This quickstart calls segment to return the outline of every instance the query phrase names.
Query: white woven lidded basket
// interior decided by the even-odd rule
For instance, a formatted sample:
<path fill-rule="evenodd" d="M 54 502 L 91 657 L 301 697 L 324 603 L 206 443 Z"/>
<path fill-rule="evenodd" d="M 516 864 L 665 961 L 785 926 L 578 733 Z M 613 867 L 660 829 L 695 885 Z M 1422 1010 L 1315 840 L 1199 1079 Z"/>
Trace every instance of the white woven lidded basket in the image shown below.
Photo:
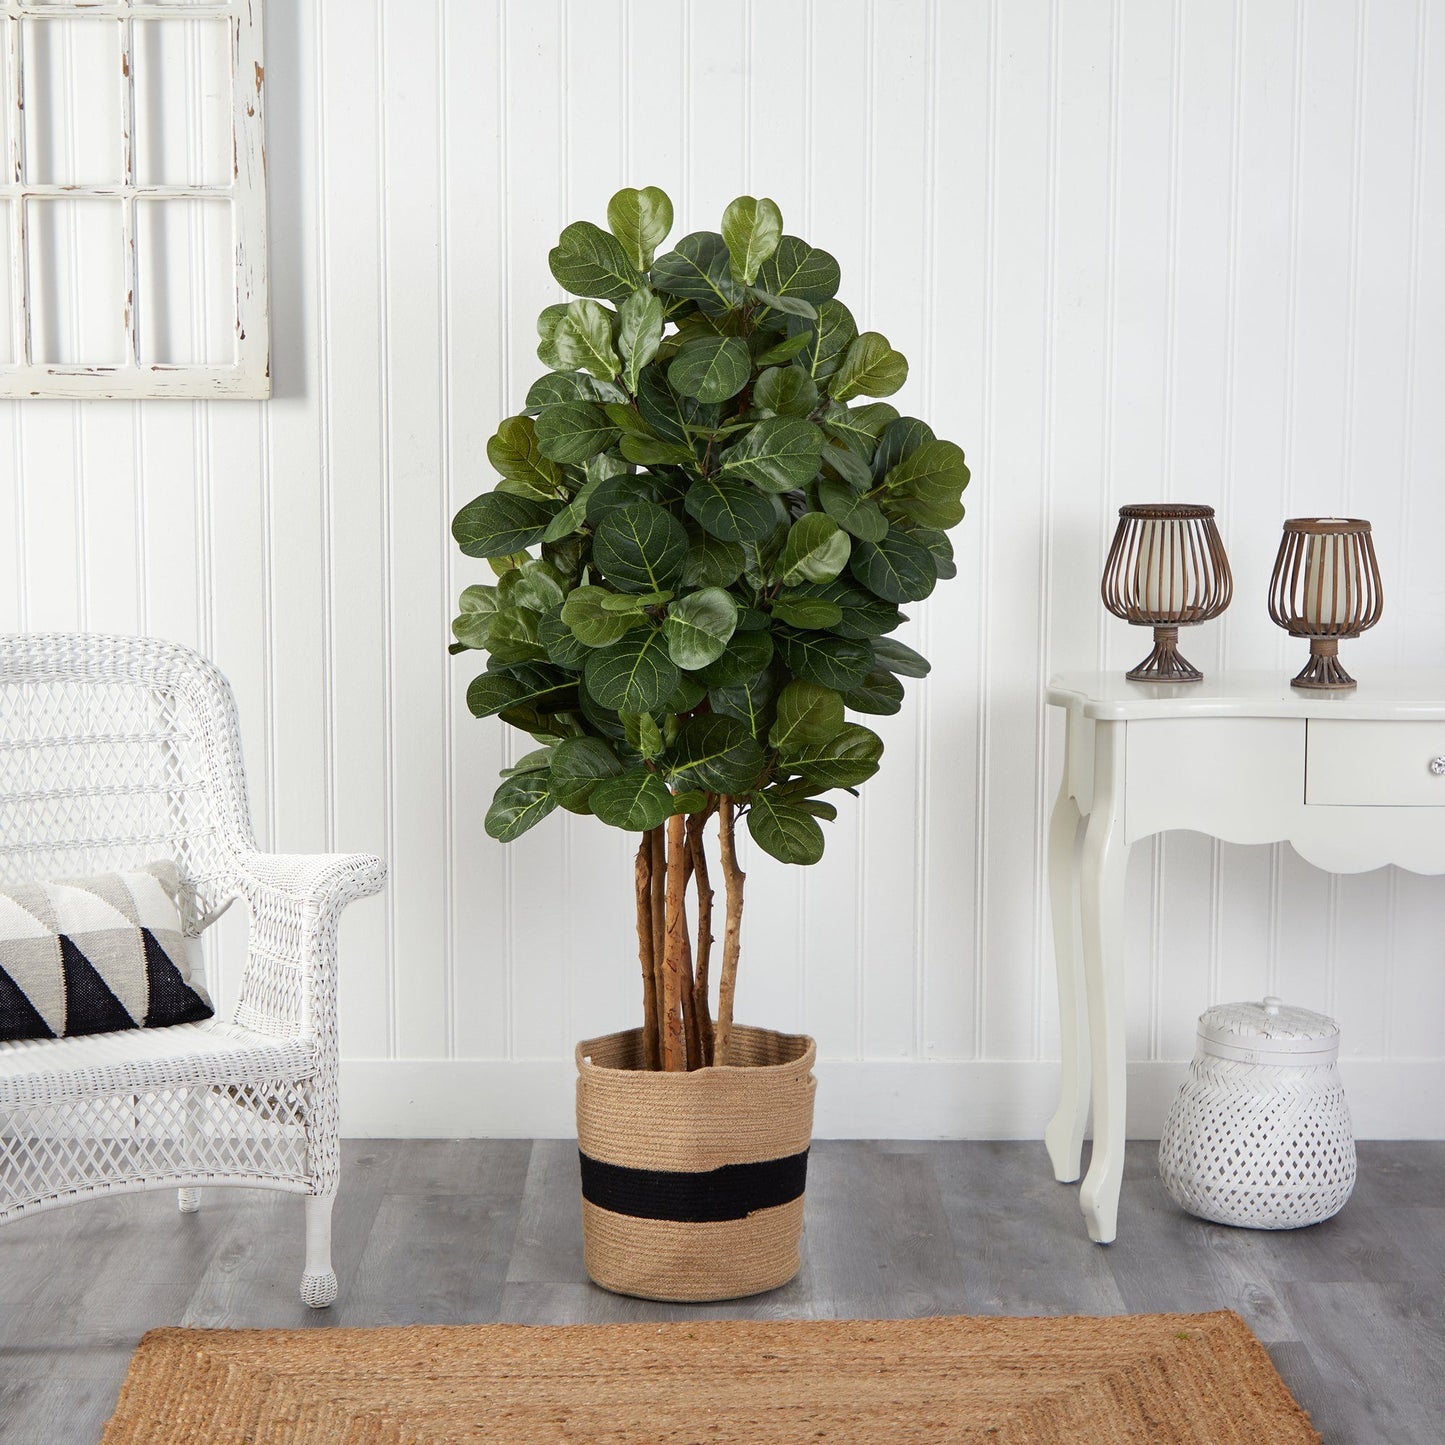
<path fill-rule="evenodd" d="M 1357 1167 L 1351 1120 L 1338 1070 L 1339 1028 L 1329 1017 L 1267 998 L 1263 1001 L 1216 1005 L 1199 1019 L 1198 1047 L 1188 1078 L 1173 1104 L 1160 1141 L 1160 1176 L 1170 1195 L 1185 1211 L 1212 1222 L 1262 1229 L 1294 1228 L 1324 1221 L 1342 1209 L 1353 1189 Z"/>

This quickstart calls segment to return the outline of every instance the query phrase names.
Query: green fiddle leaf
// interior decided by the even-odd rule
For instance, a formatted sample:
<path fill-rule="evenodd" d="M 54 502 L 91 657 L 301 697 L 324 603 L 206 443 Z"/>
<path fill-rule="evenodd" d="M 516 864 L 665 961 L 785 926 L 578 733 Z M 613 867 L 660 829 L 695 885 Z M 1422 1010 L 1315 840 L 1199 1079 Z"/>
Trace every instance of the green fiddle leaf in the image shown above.
<path fill-rule="evenodd" d="M 773 253 L 763 262 L 758 273 L 759 286 L 773 296 L 800 299 L 818 306 L 834 297 L 840 283 L 840 269 L 834 257 L 827 252 L 791 235 L 783 235 Z"/>
<path fill-rule="evenodd" d="M 665 783 L 657 773 L 644 769 L 633 769 L 614 777 L 603 779 L 592 791 L 589 801 L 592 812 L 605 824 L 632 832 L 644 832 L 661 825 L 672 814 L 673 798 Z"/>
<path fill-rule="evenodd" d="M 716 403 L 705 403 L 679 394 L 668 381 L 666 368 L 658 361 L 642 369 L 637 396 L 637 407 L 642 419 L 656 437 L 690 449 L 693 431 L 709 431 L 719 423 L 720 409 Z"/>
<path fill-rule="evenodd" d="M 549 252 L 549 266 L 557 282 L 574 295 L 615 302 L 623 302 L 643 283 L 644 277 L 628 258 L 618 240 L 589 221 L 578 221 L 567 226 L 562 232 L 557 246 Z"/>
<path fill-rule="evenodd" d="M 577 679 L 543 665 L 523 664 L 507 670 L 484 672 L 472 681 L 467 692 L 467 707 L 477 718 L 494 715 L 513 708 L 528 707 L 538 712 L 560 711 L 575 704 Z"/>
<path fill-rule="evenodd" d="M 686 588 L 727 587 L 743 573 L 745 558 L 741 545 L 720 539 L 700 530 L 691 540 L 679 584 Z"/>
<path fill-rule="evenodd" d="M 919 448 L 936 440 L 933 430 L 919 418 L 898 416 L 895 412 L 894 418 L 877 434 L 875 447 L 871 457 L 873 477 L 881 482 L 894 467 L 911 457 Z M 861 411 L 867 408 L 856 408 L 852 411 Z"/>
<path fill-rule="evenodd" d="M 888 470 L 880 486 L 882 510 L 898 519 L 929 527 L 946 528 L 957 524 L 965 514 L 960 498 L 970 478 L 962 449 L 950 441 L 927 440 L 913 447 L 904 458 Z"/>
<path fill-rule="evenodd" d="M 952 542 L 944 531 L 925 527 L 914 527 L 911 532 L 913 539 L 926 547 L 932 556 L 936 574 L 939 581 L 953 578 L 957 573 Z"/>
<path fill-rule="evenodd" d="M 562 740 L 553 747 L 549 776 L 549 787 L 553 796 L 562 807 L 573 813 L 590 812 L 589 799 L 598 782 L 623 773 L 623 766 L 607 742 L 597 737 L 582 736 Z"/>
<path fill-rule="evenodd" d="M 555 809 L 557 803 L 549 791 L 547 773 L 539 771 L 532 771 L 522 775 L 506 778 L 495 792 L 493 801 L 485 816 L 484 827 L 489 836 L 503 843 L 511 842 L 534 826 Z"/>
<path fill-rule="evenodd" d="M 667 378 L 673 388 L 684 396 L 708 403 L 722 402 L 736 395 L 747 383 L 751 374 L 751 358 L 746 343 L 734 336 L 688 341 L 667 368 Z"/>
<path fill-rule="evenodd" d="M 808 328 L 789 335 L 767 346 L 758 352 L 754 359 L 755 365 L 768 367 L 785 365 L 807 348 L 813 339 L 812 329 Z"/>
<path fill-rule="evenodd" d="M 785 665 L 797 677 L 838 693 L 847 694 L 851 689 L 860 685 L 873 667 L 872 649 L 869 644 L 818 632 L 803 632 L 790 635 L 781 634 L 775 639 L 778 653 Z"/>
<path fill-rule="evenodd" d="M 809 320 L 816 320 L 817 308 L 810 302 L 798 297 L 776 296 L 756 286 L 749 288 L 751 297 L 763 304 L 765 316 L 768 310 L 774 311 L 786 316 L 800 317 Z"/>
<path fill-rule="evenodd" d="M 774 646 L 771 634 L 765 631 L 751 632 L 735 632 L 726 650 L 717 660 L 698 670 L 697 675 L 708 689 L 735 685 L 755 676 L 770 664 L 773 658 Z"/>
<path fill-rule="evenodd" d="M 772 604 L 772 614 L 775 619 L 795 628 L 809 630 L 829 629 L 842 620 L 843 610 L 838 604 L 815 597 L 793 595 L 784 593 L 775 598 Z"/>
<path fill-rule="evenodd" d="M 727 542 L 760 542 L 769 537 L 779 524 L 778 510 L 771 498 L 746 481 L 723 478 L 706 478 L 694 482 L 687 491 L 684 502 L 686 512 L 711 535 Z"/>
<path fill-rule="evenodd" d="M 544 649 L 549 662 L 573 672 L 580 672 L 588 654 L 588 646 L 578 638 L 562 616 L 563 609 L 559 608 L 543 617 L 537 625 L 537 640 Z"/>
<path fill-rule="evenodd" d="M 651 474 L 626 472 L 602 480 L 587 502 L 587 521 L 595 527 L 608 515 L 616 510 L 642 501 L 659 503 L 664 495 L 663 484 Z"/>
<path fill-rule="evenodd" d="M 818 387 L 803 369 L 797 366 L 773 366 L 761 372 L 755 381 L 752 396 L 752 405 L 757 411 L 805 419 L 817 404 L 819 397 Z"/>
<path fill-rule="evenodd" d="M 670 657 L 678 667 L 688 671 L 698 670 L 716 661 L 726 650 L 735 628 L 738 608 L 735 599 L 721 587 L 707 587 L 683 597 L 672 604 L 663 625 Z"/>
<path fill-rule="evenodd" d="M 824 838 L 819 824 L 808 810 L 794 803 L 781 801 L 772 794 L 772 789 L 753 796 L 746 817 L 752 840 L 765 852 L 784 863 L 808 865 L 818 862 L 824 851 Z"/>
<path fill-rule="evenodd" d="M 568 303 L 558 303 L 545 308 L 539 313 L 536 325 L 539 341 L 536 352 L 539 359 L 553 372 L 565 371 L 556 343 L 557 332 L 566 321 Z"/>
<path fill-rule="evenodd" d="M 803 581 L 826 583 L 836 578 L 847 564 L 852 546 L 849 536 L 832 517 L 821 513 L 807 513 L 796 521 L 789 530 L 781 559 L 783 584 L 790 585 Z"/>
<path fill-rule="evenodd" d="M 692 712 L 702 701 L 707 690 L 699 680 L 687 674 L 683 674 L 676 690 L 664 705 L 663 712 L 668 715 L 680 715 Z"/>
<path fill-rule="evenodd" d="M 782 218 L 780 209 L 770 198 L 737 197 L 727 206 L 722 219 L 721 233 L 729 254 L 733 280 L 750 285 L 754 281 L 763 262 L 777 250 L 782 236 Z"/>
<path fill-rule="evenodd" d="M 452 524 L 453 535 L 463 553 L 471 557 L 500 558 L 514 554 L 540 542 L 558 507 L 532 498 L 497 492 L 492 492 L 476 498 L 461 508 Z"/>
<path fill-rule="evenodd" d="M 640 189 L 625 188 L 616 192 L 609 202 L 607 212 L 609 228 L 618 241 L 628 261 L 640 271 L 646 272 L 652 265 L 656 249 L 666 237 L 673 225 L 673 208 L 670 198 L 659 188 L 650 186 Z"/>
<path fill-rule="evenodd" d="M 529 558 L 516 568 L 510 570 L 503 576 L 497 589 L 500 605 L 505 608 L 522 607 L 541 613 L 561 605 L 565 594 L 564 580 L 560 572 L 547 561 Z"/>
<path fill-rule="evenodd" d="M 613 341 L 612 325 L 615 315 L 594 300 L 578 300 L 568 304 L 567 315 L 557 328 L 553 340 L 556 355 L 566 369 L 587 371 L 599 379 L 610 381 L 618 375 L 621 365 Z"/>
<path fill-rule="evenodd" d="M 709 232 L 697 232 L 684 237 L 671 252 L 657 258 L 650 271 L 651 284 L 655 290 L 694 302 L 708 315 L 719 316 L 741 305 L 745 298 L 742 290 L 732 277 L 729 251 L 722 236 Z"/>
<path fill-rule="evenodd" d="M 603 399 L 603 392 L 600 383 L 582 371 L 553 370 L 547 373 L 532 384 L 526 396 L 526 410 L 531 413 L 558 402 L 579 400 L 592 401 Z M 561 309 L 565 315 L 565 306 Z"/>
<path fill-rule="evenodd" d="M 843 617 L 829 629 L 841 636 L 865 641 L 892 631 L 908 619 L 895 604 L 885 602 L 857 585 L 849 574 L 845 574 L 827 585 L 810 584 L 793 590 L 794 595 L 801 594 L 835 603 L 842 609 Z"/>
<path fill-rule="evenodd" d="M 751 791 L 764 767 L 765 759 L 762 749 L 743 721 L 728 716 L 704 715 L 689 719 L 683 725 L 670 751 L 672 766 L 670 779 L 675 787 L 694 788 L 718 794 L 736 794 Z"/>
<path fill-rule="evenodd" d="M 789 319 L 788 330 L 790 335 L 802 331 L 810 334 L 810 342 L 799 352 L 799 361 L 816 381 L 823 381 L 832 377 L 840 367 L 858 333 L 854 318 L 846 306 L 834 298 L 819 304 L 817 320 L 811 322 L 797 318 Z"/>
<path fill-rule="evenodd" d="M 553 518 L 541 537 L 544 544 L 557 543 L 577 532 L 585 523 L 589 501 L 599 484 L 597 480 L 589 480 Z"/>
<path fill-rule="evenodd" d="M 524 490 L 521 494 L 547 499 L 557 497 L 564 480 L 562 468 L 554 461 L 543 456 L 538 447 L 534 421 L 525 415 L 505 419 L 487 445 L 488 460 L 502 477 L 522 485 Z"/>
<path fill-rule="evenodd" d="M 836 401 L 843 402 L 857 395 L 878 397 L 890 395 L 900 389 L 907 379 L 908 369 L 906 358 L 891 347 L 885 337 L 875 332 L 866 332 L 859 335 L 850 345 L 841 365 L 829 381 L 829 393 Z"/>
<path fill-rule="evenodd" d="M 592 653 L 585 664 L 583 678 L 586 691 L 599 706 L 621 713 L 659 712 L 678 687 L 681 673 L 668 654 L 666 640 L 661 629 L 637 629 L 615 642 Z"/>
<path fill-rule="evenodd" d="M 736 718 L 745 724 L 754 737 L 765 737 L 772 725 L 775 715 L 774 701 L 777 693 L 777 683 L 772 669 L 765 669 L 752 677 L 726 686 L 710 688 L 706 693 L 712 713 Z"/>
<path fill-rule="evenodd" d="M 783 760 L 787 768 L 800 774 L 814 787 L 857 787 L 877 773 L 884 748 L 881 738 L 867 728 L 855 723 L 847 723 L 837 734 L 823 742 L 804 744 L 788 751 Z"/>
<path fill-rule="evenodd" d="M 931 670 L 931 664 L 918 652 L 902 643 L 890 638 L 880 638 L 872 642 L 873 661 L 876 668 L 897 675 L 915 678 L 925 678 Z"/>
<path fill-rule="evenodd" d="M 642 593 L 605 593 L 602 599 L 602 609 L 611 612 L 634 613 L 642 613 L 648 608 L 662 605 L 671 599 L 672 593 L 667 590 Z"/>
<path fill-rule="evenodd" d="M 897 409 L 887 402 L 873 402 L 853 407 L 829 401 L 820 423 L 826 432 L 870 464 L 870 479 L 873 475 L 871 464 L 880 445 L 880 439 L 899 416 Z"/>
<path fill-rule="evenodd" d="M 544 771 L 551 767 L 552 747 L 547 746 L 535 750 L 525 755 L 510 767 L 501 770 L 500 776 L 505 777 L 519 776 L 527 773 Z"/>
<path fill-rule="evenodd" d="M 684 526 L 662 507 L 652 501 L 638 501 L 609 512 L 598 524 L 593 539 L 593 560 L 604 576 L 621 590 L 658 592 L 670 589 L 680 575 L 687 554 L 688 540 Z"/>
<path fill-rule="evenodd" d="M 629 746 L 646 761 L 654 761 L 665 751 L 662 732 L 655 718 L 649 713 L 637 714 L 620 714 Z"/>
<path fill-rule="evenodd" d="M 452 631 L 458 643 L 465 649 L 483 649 L 487 647 L 492 622 L 498 609 L 497 588 L 475 583 L 463 590 L 459 602 L 459 614 L 452 623 Z"/>
<path fill-rule="evenodd" d="M 506 665 L 542 661 L 546 654 L 539 635 L 540 614 L 528 607 L 505 607 L 498 610 L 492 620 L 488 635 L 488 648 L 494 664 Z"/>
<path fill-rule="evenodd" d="M 779 695 L 776 720 L 769 734 L 770 744 L 781 752 L 811 742 L 823 742 L 836 735 L 845 723 L 843 699 L 838 693 L 826 687 L 807 680 L 796 680 L 787 684 Z"/>
<path fill-rule="evenodd" d="M 901 709 L 904 693 L 903 685 L 887 671 L 872 671 L 855 687 L 845 694 L 843 700 L 847 707 L 858 712 L 880 715 L 890 715 L 898 713 Z"/>
<path fill-rule="evenodd" d="M 884 600 L 896 603 L 921 600 L 933 591 L 937 577 L 932 555 L 927 547 L 899 529 L 892 527 L 879 543 L 860 542 L 854 547 L 849 569 L 857 581 Z"/>
<path fill-rule="evenodd" d="M 719 476 L 726 479 L 744 478 L 767 492 L 782 493 L 800 488 L 816 475 L 823 446 L 823 434 L 813 423 L 790 417 L 775 416 L 761 420 L 721 454 Z"/>
<path fill-rule="evenodd" d="M 536 417 L 536 432 L 540 449 L 544 455 L 557 462 L 579 464 L 610 448 L 618 439 L 619 431 L 608 419 L 600 404 L 586 402 L 567 402 L 545 407 Z"/>
<path fill-rule="evenodd" d="M 697 459 L 691 448 L 634 433 L 623 434 L 618 447 L 626 460 L 638 465 L 649 466 L 658 465 L 689 466 L 695 463 Z"/>
<path fill-rule="evenodd" d="M 845 531 L 862 541 L 879 542 L 887 535 L 889 521 L 876 502 L 859 495 L 844 481 L 826 478 L 819 483 L 818 492 L 819 501 L 827 515 L 834 519 Z"/>
<path fill-rule="evenodd" d="M 624 380 L 629 392 L 636 393 L 642 368 L 656 356 L 662 340 L 664 324 L 662 303 L 650 288 L 644 287 L 634 293 L 620 308 L 618 343 L 625 359 Z"/>
<path fill-rule="evenodd" d="M 644 617 L 613 613 L 605 607 L 604 603 L 609 594 L 601 587 L 586 585 L 574 589 L 567 597 L 562 606 L 561 617 L 576 638 L 590 648 L 602 648 L 618 641 L 629 631 L 646 622 Z"/>

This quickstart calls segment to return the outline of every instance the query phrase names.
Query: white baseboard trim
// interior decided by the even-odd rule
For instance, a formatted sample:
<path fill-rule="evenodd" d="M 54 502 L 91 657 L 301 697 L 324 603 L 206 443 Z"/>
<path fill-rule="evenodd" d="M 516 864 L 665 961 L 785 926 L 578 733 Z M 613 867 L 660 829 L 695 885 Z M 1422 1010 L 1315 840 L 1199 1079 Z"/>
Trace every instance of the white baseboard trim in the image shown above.
<path fill-rule="evenodd" d="M 912 1138 L 1035 1139 L 1055 1105 L 1058 1064 L 1016 1061 L 868 1062 L 819 1061 L 815 1135 L 819 1138 Z M 341 1067 L 342 1129 L 347 1137 L 573 1137 L 575 1067 L 568 1061 L 344 1061 Z M 1445 1060 L 1350 1059 L 1341 1065 L 1358 1138 L 1445 1139 Z M 1188 1068 L 1182 1061 L 1130 1064 L 1128 1130 L 1131 1137 L 1157 1138 L 1172 1099 Z"/>

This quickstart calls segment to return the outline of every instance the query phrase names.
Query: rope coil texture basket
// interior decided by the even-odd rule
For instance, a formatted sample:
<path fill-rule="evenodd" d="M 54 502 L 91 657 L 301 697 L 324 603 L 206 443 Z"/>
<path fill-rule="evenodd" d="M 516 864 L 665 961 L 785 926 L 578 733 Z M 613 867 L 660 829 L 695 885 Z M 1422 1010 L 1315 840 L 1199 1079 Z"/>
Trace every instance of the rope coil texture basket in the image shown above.
<path fill-rule="evenodd" d="M 737 1025 L 733 1032 L 728 1065 L 680 1073 L 646 1070 L 640 1028 L 603 1036 L 577 1045 L 577 1116 L 582 1175 L 585 1266 L 594 1282 L 616 1293 L 672 1301 L 702 1301 L 744 1297 L 783 1285 L 799 1270 L 804 1182 L 813 1121 L 815 1044 L 810 1038 Z"/>
<path fill-rule="evenodd" d="M 1340 1212 L 1351 1195 L 1357 1170 L 1351 1118 L 1338 1070 L 1339 1030 L 1328 1017 L 1266 998 L 1262 1003 L 1228 1004 L 1208 1009 L 1199 1020 L 1198 1049 L 1187 1080 L 1173 1104 L 1160 1141 L 1159 1174 L 1170 1196 L 1187 1212 L 1213 1222 L 1260 1229 L 1288 1229 L 1318 1223 Z"/>
<path fill-rule="evenodd" d="M 312 1306 L 329 1305 L 337 1293 L 330 1261 L 330 1216 L 339 1173 L 337 1066 L 336 949 L 339 915 L 349 901 L 378 892 L 386 874 L 381 860 L 368 854 L 284 855 L 258 852 L 249 815 L 236 710 L 229 685 L 215 667 L 184 647 L 157 640 L 78 634 L 25 634 L 0 637 L 0 883 L 90 874 L 173 859 L 180 869 L 182 926 L 191 939 L 235 897 L 246 901 L 252 923 L 234 1016 L 162 1029 L 0 1043 L 0 1222 L 107 1193 L 174 1187 L 183 1212 L 196 1209 L 198 1185 L 267 1186 L 308 1196 L 302 1298 Z"/>

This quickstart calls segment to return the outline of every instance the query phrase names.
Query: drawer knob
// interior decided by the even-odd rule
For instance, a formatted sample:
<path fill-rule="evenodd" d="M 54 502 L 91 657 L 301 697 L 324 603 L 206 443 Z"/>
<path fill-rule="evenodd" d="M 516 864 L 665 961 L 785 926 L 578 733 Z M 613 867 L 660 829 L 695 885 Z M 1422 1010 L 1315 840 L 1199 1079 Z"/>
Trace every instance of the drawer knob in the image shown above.
<path fill-rule="evenodd" d="M 1433 774 L 1437 776 L 1445 776 L 1445 756 L 1439 756 L 1431 760 L 1430 769 Z"/>

